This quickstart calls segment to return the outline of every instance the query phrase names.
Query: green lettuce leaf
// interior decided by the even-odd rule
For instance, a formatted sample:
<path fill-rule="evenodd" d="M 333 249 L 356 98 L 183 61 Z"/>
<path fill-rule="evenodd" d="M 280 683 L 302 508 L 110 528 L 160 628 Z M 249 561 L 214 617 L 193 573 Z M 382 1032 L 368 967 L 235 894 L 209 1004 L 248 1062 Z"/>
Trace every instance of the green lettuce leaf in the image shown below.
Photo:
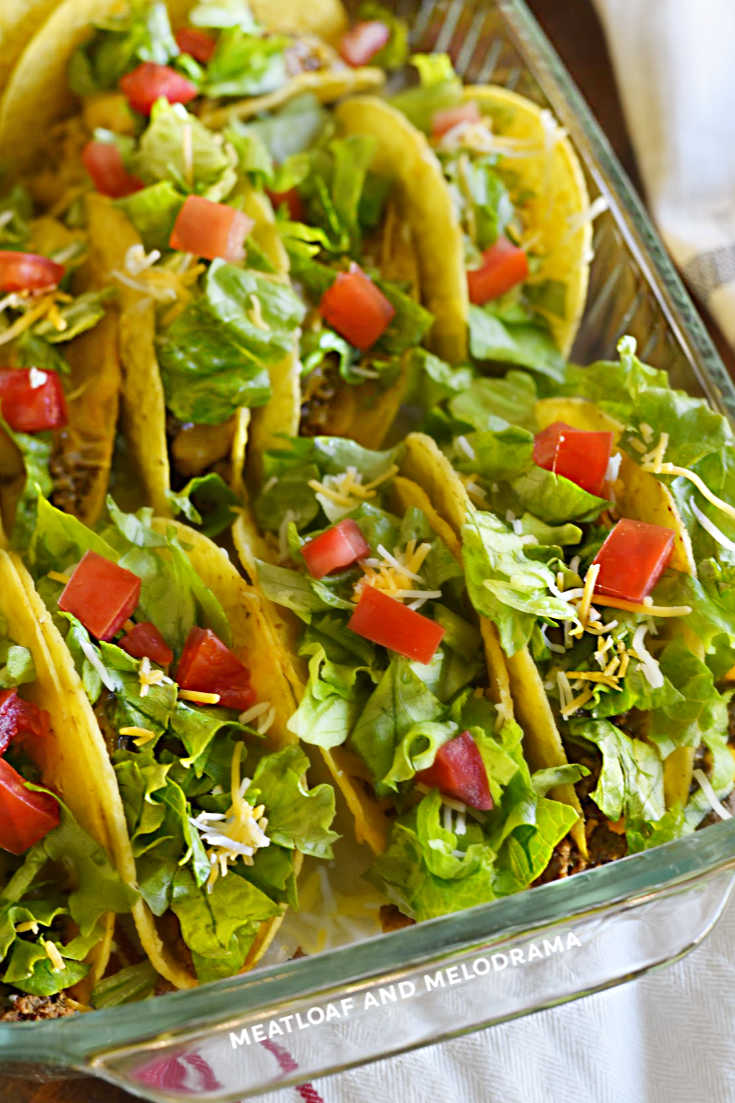
<path fill-rule="evenodd" d="M 165 3 L 136 0 L 124 15 L 113 15 L 95 22 L 95 33 L 75 49 L 68 67 L 68 79 L 71 90 L 82 97 L 102 90 L 115 88 L 122 76 L 141 62 L 153 62 L 164 65 L 177 56 L 179 51 L 172 33 Z"/>
<path fill-rule="evenodd" d="M 468 592 L 475 611 L 491 619 L 497 628 L 503 648 L 510 656 L 528 643 L 537 617 L 552 621 L 574 619 L 574 610 L 566 601 L 554 595 L 550 587 L 555 581 L 553 571 L 543 562 L 529 558 L 522 539 L 491 513 L 471 510 L 462 529 L 463 551 Z"/>
<path fill-rule="evenodd" d="M 247 798 L 250 805 L 265 804 L 268 820 L 267 833 L 272 843 L 293 850 L 319 858 L 333 858 L 332 844 L 339 836 L 330 827 L 335 815 L 335 793 L 329 784 L 321 784 L 309 789 L 303 777 L 310 763 L 305 753 L 298 746 L 288 746 L 279 751 L 262 757 L 253 775 L 252 782 L 247 791 Z"/>
<path fill-rule="evenodd" d="M 533 323 L 508 324 L 486 307 L 470 305 L 468 317 L 471 355 L 478 360 L 517 364 L 535 371 L 556 381 L 562 381 L 565 377 L 565 363 L 548 330 L 540 320 Z"/>
<path fill-rule="evenodd" d="M 250 33 L 237 26 L 228 26 L 220 35 L 213 55 L 207 65 L 201 87 L 203 94 L 212 97 L 241 97 L 261 95 L 274 91 L 283 86 L 288 78 L 286 63 L 286 50 L 291 41 L 286 37 L 273 34 L 266 36 Z"/>
<path fill-rule="evenodd" d="M 290 288 L 260 273 L 217 260 L 210 265 L 204 280 L 203 293 L 156 340 L 168 408 L 181 420 L 204 424 L 218 424 L 226 420 L 239 408 L 263 405 L 270 398 L 270 380 L 267 365 L 280 359 L 292 349 L 295 331 L 303 319 L 305 307 Z M 258 302 L 258 317 L 253 313 L 253 300 Z"/>
<path fill-rule="evenodd" d="M 632 821 L 658 821 L 666 811 L 663 783 L 663 765 L 657 750 L 649 744 L 626 734 L 607 720 L 594 721 L 573 721 L 570 725 L 570 733 L 573 739 L 590 742 L 600 750 L 602 757 L 602 767 L 596 787 L 590 795 L 605 816 L 613 822 L 623 817 Z"/>
<path fill-rule="evenodd" d="M 181 104 L 170 104 L 164 99 L 160 99 L 153 105 L 149 124 L 140 139 L 137 151 L 130 159 L 130 170 L 150 186 L 166 180 L 184 194 L 194 193 L 215 201 L 221 201 L 229 195 L 237 183 L 236 155 L 227 145 L 221 135 L 213 133 Z"/>

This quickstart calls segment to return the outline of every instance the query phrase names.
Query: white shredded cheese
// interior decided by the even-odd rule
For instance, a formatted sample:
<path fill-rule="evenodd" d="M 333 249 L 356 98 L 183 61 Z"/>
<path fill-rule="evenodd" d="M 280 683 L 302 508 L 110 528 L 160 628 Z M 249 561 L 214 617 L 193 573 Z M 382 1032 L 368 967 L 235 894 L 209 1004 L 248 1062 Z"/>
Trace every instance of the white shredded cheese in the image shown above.
<path fill-rule="evenodd" d="M 618 479 L 620 466 L 622 461 L 622 454 L 619 452 L 615 452 L 609 458 L 604 480 L 612 484 Z"/>
<path fill-rule="evenodd" d="M 692 499 L 690 506 L 694 515 L 698 522 L 718 544 L 730 551 L 735 552 L 735 543 L 723 533 L 697 505 Z"/>
<path fill-rule="evenodd" d="M 461 435 L 456 438 L 457 444 L 469 459 L 474 461 L 476 458 L 476 454 L 474 450 L 467 439 L 465 435 Z"/>
<path fill-rule="evenodd" d="M 717 796 L 705 772 L 700 768 L 693 769 L 693 776 L 700 786 L 712 809 L 724 820 L 732 818 L 732 814 L 726 809 Z"/>
<path fill-rule="evenodd" d="M 664 677 L 657 662 L 647 650 L 644 643 L 644 639 L 648 629 L 647 624 L 641 624 L 636 629 L 634 634 L 631 648 L 639 662 L 639 667 L 651 687 L 655 689 L 660 688 L 664 685 Z"/>
<path fill-rule="evenodd" d="M 114 692 L 116 688 L 116 684 L 111 678 L 90 640 L 86 636 L 80 635 L 79 644 L 86 658 L 99 676 L 102 683 L 110 692 Z"/>
<path fill-rule="evenodd" d="M 47 382 L 48 376 L 46 372 L 32 366 L 29 373 L 29 381 L 31 389 L 37 389 L 43 386 Z"/>

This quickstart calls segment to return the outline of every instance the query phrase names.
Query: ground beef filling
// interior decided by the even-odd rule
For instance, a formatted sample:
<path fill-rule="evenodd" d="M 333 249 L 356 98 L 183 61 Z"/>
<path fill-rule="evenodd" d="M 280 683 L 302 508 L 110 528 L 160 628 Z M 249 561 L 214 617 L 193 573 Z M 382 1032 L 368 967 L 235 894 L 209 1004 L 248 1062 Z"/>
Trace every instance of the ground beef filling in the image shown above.
<path fill-rule="evenodd" d="M 8 997 L 8 1006 L 0 1012 L 0 1020 L 10 1022 L 36 1021 L 59 1018 L 77 1014 L 82 1007 L 63 992 L 51 996 L 21 995 L 12 995 Z"/>

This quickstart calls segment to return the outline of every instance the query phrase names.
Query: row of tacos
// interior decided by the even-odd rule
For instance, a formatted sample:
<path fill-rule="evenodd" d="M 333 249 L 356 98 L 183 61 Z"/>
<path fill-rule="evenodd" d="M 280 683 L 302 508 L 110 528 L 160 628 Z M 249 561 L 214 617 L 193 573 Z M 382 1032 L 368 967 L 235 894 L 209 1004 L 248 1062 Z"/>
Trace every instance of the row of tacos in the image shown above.
<path fill-rule="evenodd" d="M 115 1002 L 230 975 L 253 965 L 267 949 L 288 906 L 296 907 L 302 858 L 331 859 L 336 789 L 373 856 L 367 877 L 406 922 L 455 911 L 675 838 L 699 826 L 734 788 L 727 684 L 734 666 L 732 433 L 726 421 L 640 361 L 627 338 L 617 361 L 576 368 L 566 362 L 585 302 L 592 224 L 583 173 L 569 142 L 549 113 L 503 87 L 464 87 L 444 55 L 414 55 L 411 81 L 389 96 L 380 87 L 408 62 L 406 26 L 369 2 L 351 29 L 338 5 L 246 7 L 240 0 L 133 4 L 68 1 L 22 8 L 37 32 L 0 24 L 8 50 L 21 43 L 0 99 L 0 153 L 18 177 L 0 204 L 0 334 L 9 365 L 0 371 L 0 508 L 9 550 L 0 553 L 0 796 L 8 810 L 3 848 L 4 986 L 66 1009 Z"/>

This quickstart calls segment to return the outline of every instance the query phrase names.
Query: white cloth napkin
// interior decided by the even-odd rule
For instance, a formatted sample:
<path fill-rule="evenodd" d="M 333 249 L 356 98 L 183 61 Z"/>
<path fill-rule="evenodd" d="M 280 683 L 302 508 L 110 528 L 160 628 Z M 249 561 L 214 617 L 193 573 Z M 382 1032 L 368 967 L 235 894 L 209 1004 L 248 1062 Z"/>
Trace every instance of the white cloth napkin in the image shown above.
<path fill-rule="evenodd" d="M 735 4 L 730 0 L 595 0 L 605 27 L 625 112 L 651 209 L 667 246 L 693 290 L 707 306 L 729 342 L 735 346 L 735 63 Z"/>
<path fill-rule="evenodd" d="M 683 961 L 635 982 L 544 1013 L 321 1081 L 307 1088 L 263 1095 L 259 1103 L 338 1103 L 423 1103 L 427 1099 L 473 1103 L 548 1103 L 577 1098 L 603 1103 L 731 1103 L 735 1098 L 735 899 L 709 938 Z M 670 252 L 731 343 L 735 341 L 735 0 L 596 0 L 608 37 L 626 114 L 651 209 Z"/>
<path fill-rule="evenodd" d="M 705 942 L 680 962 L 622 986 L 546 1012 L 313 1083 L 305 1087 L 260 1096 L 257 1103 L 425 1103 L 429 1099 L 450 1103 L 558 1103 L 574 1099 L 611 1103 L 731 1103 L 735 1098 L 735 1054 L 732 1036 L 735 1023 L 735 898 Z"/>

